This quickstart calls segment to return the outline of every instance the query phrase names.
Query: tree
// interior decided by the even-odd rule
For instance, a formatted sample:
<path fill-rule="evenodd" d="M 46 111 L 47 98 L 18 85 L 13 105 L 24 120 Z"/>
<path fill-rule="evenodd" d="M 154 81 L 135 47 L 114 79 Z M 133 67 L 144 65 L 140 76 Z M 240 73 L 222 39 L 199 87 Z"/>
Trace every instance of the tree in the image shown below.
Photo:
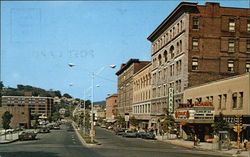
<path fill-rule="evenodd" d="M 171 133 L 169 132 L 172 131 L 174 128 L 175 130 L 175 120 L 173 116 L 166 110 L 165 113 L 166 113 L 163 119 L 160 124 L 161 124 L 161 130 L 163 130 L 165 132 Z"/>
<path fill-rule="evenodd" d="M 10 128 L 11 118 L 14 116 L 8 111 L 6 111 L 2 116 L 2 121 L 3 127 L 5 130 L 5 140 L 6 138 L 6 129 L 9 129 Z"/>
<path fill-rule="evenodd" d="M 67 93 L 66 93 L 62 95 L 64 96 L 62 97 L 71 98 L 73 97 Z"/>
<path fill-rule="evenodd" d="M 130 125 L 134 126 L 134 127 L 138 126 L 139 122 L 133 115 L 129 120 Z"/>
<path fill-rule="evenodd" d="M 120 116 L 116 117 L 117 121 L 116 120 L 117 125 L 119 125 L 121 127 L 125 127 L 126 125 L 125 118 L 119 115 Z"/>
<path fill-rule="evenodd" d="M 215 121 L 212 125 L 214 134 L 218 135 L 219 133 L 219 131 L 226 131 L 230 130 L 229 123 L 225 120 L 224 119 L 224 115 L 221 113 L 220 112 L 218 119 L 217 117 L 216 123 Z"/>

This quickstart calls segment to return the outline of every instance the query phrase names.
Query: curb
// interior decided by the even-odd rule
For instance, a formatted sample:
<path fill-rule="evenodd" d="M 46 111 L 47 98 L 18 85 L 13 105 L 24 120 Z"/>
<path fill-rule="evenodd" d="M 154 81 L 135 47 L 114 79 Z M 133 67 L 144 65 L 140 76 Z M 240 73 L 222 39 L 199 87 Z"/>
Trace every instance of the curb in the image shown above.
<path fill-rule="evenodd" d="M 0 144 L 7 144 L 15 142 L 19 140 L 20 139 L 16 139 L 11 141 L 5 142 L 0 142 Z"/>
<path fill-rule="evenodd" d="M 81 142 L 83 146 L 88 147 L 99 145 L 101 145 L 101 143 L 100 143 L 96 140 L 94 141 L 98 142 L 96 144 L 92 144 L 86 143 L 86 142 L 80 134 L 74 124 L 73 123 L 75 122 L 72 122 L 72 127 L 73 125 L 74 130 L 76 133 L 78 137 L 78 138 Z"/>

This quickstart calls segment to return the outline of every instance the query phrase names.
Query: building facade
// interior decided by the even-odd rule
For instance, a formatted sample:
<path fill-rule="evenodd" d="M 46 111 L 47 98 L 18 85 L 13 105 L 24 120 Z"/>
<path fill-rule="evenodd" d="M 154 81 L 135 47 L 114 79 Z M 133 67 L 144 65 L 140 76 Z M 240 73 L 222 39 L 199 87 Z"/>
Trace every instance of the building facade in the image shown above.
<path fill-rule="evenodd" d="M 152 91 L 151 84 L 151 78 L 152 64 L 150 63 L 144 67 L 133 75 L 133 97 L 132 114 L 135 118 L 136 119 L 140 121 L 140 128 L 146 129 L 148 128 L 148 124 L 150 120 L 151 116 L 150 116 L 152 111 L 151 110 L 151 95 Z"/>
<path fill-rule="evenodd" d="M 6 107 L 0 107 L 0 115 L 2 115 L 7 111 L 9 111 L 12 116 L 10 126 L 11 128 L 15 128 L 21 126 L 25 128 L 30 128 L 30 109 L 27 107 L 20 107 L 16 106 L 12 107 L 4 106 Z M 0 118 L 0 124 L 1 124 L 0 126 L 2 127 L 2 118 Z"/>
<path fill-rule="evenodd" d="M 118 77 L 118 114 L 124 117 L 125 114 L 132 114 L 133 93 L 133 75 L 138 71 L 149 63 L 151 62 L 149 61 L 141 61 L 138 59 L 131 59 L 126 63 L 122 64 L 118 72 L 116 72 L 116 74 Z"/>
<path fill-rule="evenodd" d="M 221 112 L 232 128 L 235 124 L 235 118 L 238 116 L 242 117 L 242 122 L 243 128 L 242 137 L 249 140 L 250 134 L 250 126 L 249 128 L 250 122 L 250 74 L 248 71 L 247 73 L 215 81 L 198 86 L 188 88 L 184 92 L 184 104 L 188 104 L 189 106 L 188 108 L 183 107 L 179 107 L 176 112 L 176 113 L 181 110 L 189 113 L 188 117 L 184 115 L 184 118 L 176 117 L 176 120 L 185 126 L 204 125 L 207 123 L 213 123 Z M 203 109 L 198 109 L 194 108 L 197 106 L 197 105 Z M 194 113 L 194 117 L 192 118 L 190 113 Z"/>
<path fill-rule="evenodd" d="M 106 120 L 107 122 L 111 122 L 115 121 L 115 119 L 117 115 L 117 100 L 118 96 L 117 94 L 113 94 L 107 97 L 106 98 Z"/>
<path fill-rule="evenodd" d="M 47 116 L 45 117 L 51 116 L 51 111 L 53 103 L 53 98 L 49 97 L 44 97 L 26 96 L 2 96 L 2 106 L 5 107 L 19 107 L 28 108 L 30 109 L 30 113 L 32 116 L 35 115 L 42 115 Z"/>
<path fill-rule="evenodd" d="M 185 88 L 190 87 L 211 81 L 244 73 L 250 70 L 250 13 L 248 8 L 238 8 L 222 7 L 217 3 L 213 3 L 207 2 L 204 6 L 189 2 L 181 2 L 174 10 L 154 31 L 148 38 L 152 45 L 151 62 L 152 60 L 152 104 L 151 109 L 159 116 L 164 115 L 166 111 L 173 114 L 178 105 L 183 102 L 183 92 Z"/>

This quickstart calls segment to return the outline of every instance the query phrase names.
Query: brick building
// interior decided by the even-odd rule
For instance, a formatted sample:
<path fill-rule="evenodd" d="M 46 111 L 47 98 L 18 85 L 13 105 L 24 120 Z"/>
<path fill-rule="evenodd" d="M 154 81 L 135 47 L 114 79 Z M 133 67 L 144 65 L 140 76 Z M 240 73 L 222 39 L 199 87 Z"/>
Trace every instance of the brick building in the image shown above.
<path fill-rule="evenodd" d="M 122 64 L 119 70 L 119 71 L 115 72 L 118 77 L 118 114 L 122 116 L 124 116 L 126 112 L 126 114 L 131 114 L 132 112 L 133 91 L 133 75 L 138 71 L 149 63 L 151 62 L 149 61 L 141 61 L 138 59 L 131 59 L 126 63 Z"/>
<path fill-rule="evenodd" d="M 26 108 L 30 109 L 30 113 L 32 116 L 35 115 L 42 115 L 47 116 L 45 117 L 51 116 L 51 111 L 53 103 L 53 98 L 49 97 L 43 97 L 25 96 L 2 96 L 2 106 L 5 107 L 15 107 Z"/>
<path fill-rule="evenodd" d="M 170 14 L 153 32 L 148 38 L 152 45 L 152 51 L 151 55 L 152 61 L 152 105 L 151 109 L 156 111 L 158 116 L 166 114 L 163 112 L 167 109 L 170 113 L 174 113 L 175 108 L 177 108 L 179 103 L 183 102 L 183 92 L 185 88 L 243 73 L 250 70 L 250 13 L 248 8 L 242 8 L 222 7 L 217 3 L 207 2 L 204 6 L 197 3 L 185 2 L 181 2 Z M 173 95 L 173 97 L 168 94 Z"/>
<path fill-rule="evenodd" d="M 117 99 L 118 95 L 117 94 L 113 94 L 107 97 L 106 98 L 106 121 L 108 122 L 112 122 L 114 121 L 116 116 L 117 116 Z"/>

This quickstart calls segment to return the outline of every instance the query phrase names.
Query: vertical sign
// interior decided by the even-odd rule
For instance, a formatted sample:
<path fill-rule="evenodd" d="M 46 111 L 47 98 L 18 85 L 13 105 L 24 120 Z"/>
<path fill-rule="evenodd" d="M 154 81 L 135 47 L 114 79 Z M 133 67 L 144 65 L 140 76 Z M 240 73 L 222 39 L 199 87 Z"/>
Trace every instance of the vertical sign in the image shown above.
<path fill-rule="evenodd" d="M 173 97 L 174 93 L 173 88 L 168 88 L 168 110 L 171 115 L 174 111 L 174 99 L 173 101 L 174 98 Z"/>

